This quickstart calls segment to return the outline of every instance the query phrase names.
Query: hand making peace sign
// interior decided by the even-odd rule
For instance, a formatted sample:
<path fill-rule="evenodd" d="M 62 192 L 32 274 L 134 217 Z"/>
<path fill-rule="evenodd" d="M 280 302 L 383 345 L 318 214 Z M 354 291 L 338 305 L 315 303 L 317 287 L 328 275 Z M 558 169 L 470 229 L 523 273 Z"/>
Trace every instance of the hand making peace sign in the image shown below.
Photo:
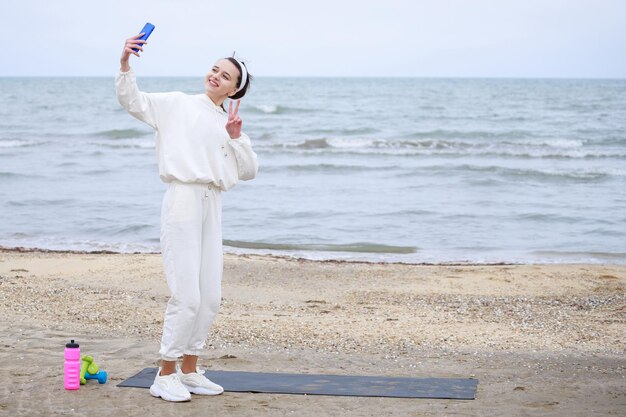
<path fill-rule="evenodd" d="M 240 103 L 239 99 L 233 112 L 232 106 L 233 104 L 232 99 L 229 104 L 228 121 L 225 126 L 228 133 L 231 139 L 235 139 L 239 138 L 241 134 L 242 120 L 238 115 L 238 111 Z"/>

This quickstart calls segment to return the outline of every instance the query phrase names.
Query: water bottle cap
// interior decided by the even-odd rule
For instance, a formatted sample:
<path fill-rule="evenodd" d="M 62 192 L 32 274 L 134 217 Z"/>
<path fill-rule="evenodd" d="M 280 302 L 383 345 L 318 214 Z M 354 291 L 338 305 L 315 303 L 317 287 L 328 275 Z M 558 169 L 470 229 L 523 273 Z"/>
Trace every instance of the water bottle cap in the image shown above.
<path fill-rule="evenodd" d="M 79 344 L 74 342 L 74 339 L 72 339 L 71 342 L 66 344 L 66 348 L 79 348 Z"/>

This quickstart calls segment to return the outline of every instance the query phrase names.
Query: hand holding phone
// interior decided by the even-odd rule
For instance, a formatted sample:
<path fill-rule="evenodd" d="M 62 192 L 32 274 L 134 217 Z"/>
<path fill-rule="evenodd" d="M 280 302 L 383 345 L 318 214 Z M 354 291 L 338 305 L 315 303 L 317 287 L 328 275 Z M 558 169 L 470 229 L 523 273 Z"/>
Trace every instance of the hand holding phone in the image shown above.
<path fill-rule="evenodd" d="M 146 23 L 142 30 L 139 34 L 132 37 L 126 40 L 122 54 L 120 60 L 121 65 L 120 70 L 126 72 L 130 70 L 129 61 L 130 55 L 134 55 L 139 57 L 139 51 L 143 51 L 143 46 L 146 40 L 151 34 L 155 27 L 150 23 Z"/>
<path fill-rule="evenodd" d="M 155 26 L 148 22 L 148 24 L 147 22 L 139 33 L 144 35 L 137 39 L 146 41 L 151 34 L 155 27 Z M 136 52 L 140 51 L 136 48 L 132 49 Z"/>

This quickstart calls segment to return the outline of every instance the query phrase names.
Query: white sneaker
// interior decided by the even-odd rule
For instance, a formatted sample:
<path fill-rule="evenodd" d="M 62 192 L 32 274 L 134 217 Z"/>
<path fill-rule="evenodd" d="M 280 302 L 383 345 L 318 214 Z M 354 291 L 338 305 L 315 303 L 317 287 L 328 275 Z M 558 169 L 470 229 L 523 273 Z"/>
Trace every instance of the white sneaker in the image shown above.
<path fill-rule="evenodd" d="M 204 376 L 204 371 L 203 373 L 198 366 L 195 372 L 187 374 L 183 373 L 181 369 L 177 367 L 177 374 L 181 382 L 187 390 L 191 393 L 202 395 L 218 395 L 224 392 L 223 387 L 214 383 Z"/>
<path fill-rule="evenodd" d="M 161 397 L 163 400 L 175 402 L 189 401 L 192 398 L 190 393 L 181 382 L 177 373 L 164 376 L 160 376 L 161 368 L 159 368 L 153 384 L 151 385 L 150 390 L 151 395 L 155 397 Z"/>

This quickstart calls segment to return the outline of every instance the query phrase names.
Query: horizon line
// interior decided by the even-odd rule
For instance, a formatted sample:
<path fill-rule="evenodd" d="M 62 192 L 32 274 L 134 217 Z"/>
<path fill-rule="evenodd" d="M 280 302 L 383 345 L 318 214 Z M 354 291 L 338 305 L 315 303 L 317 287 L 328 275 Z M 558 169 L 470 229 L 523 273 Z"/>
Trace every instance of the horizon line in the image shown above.
<path fill-rule="evenodd" d="M 352 75 L 348 76 L 344 75 L 255 75 L 254 79 L 267 78 L 334 78 L 350 78 L 354 79 L 375 78 L 391 78 L 414 79 L 506 79 L 553 80 L 626 80 L 626 76 L 609 77 L 601 76 L 464 76 L 458 75 L 454 76 L 420 75 Z M 107 75 L 0 75 L 0 78 L 108 78 L 115 77 L 117 71 Z M 195 78 L 204 77 L 204 75 L 141 75 L 140 78 Z"/>

